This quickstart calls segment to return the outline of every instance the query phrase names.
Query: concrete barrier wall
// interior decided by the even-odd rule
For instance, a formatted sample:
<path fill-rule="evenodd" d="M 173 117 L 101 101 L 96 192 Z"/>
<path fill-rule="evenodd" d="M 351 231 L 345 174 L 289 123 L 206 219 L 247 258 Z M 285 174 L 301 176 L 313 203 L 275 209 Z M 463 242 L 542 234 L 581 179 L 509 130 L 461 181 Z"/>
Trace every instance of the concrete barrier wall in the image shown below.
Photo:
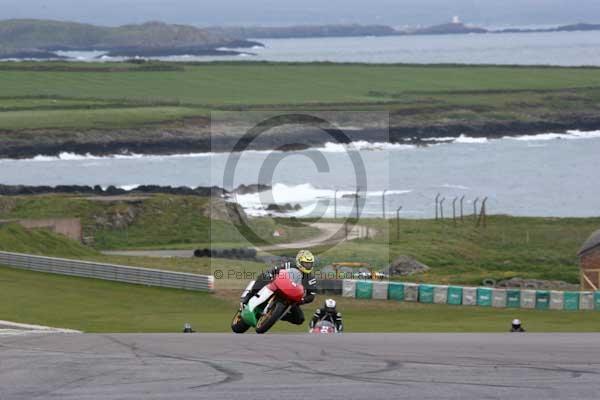
<path fill-rule="evenodd" d="M 413 302 L 417 302 L 418 300 L 418 291 L 419 287 L 417 284 L 411 283 L 404 283 L 404 300 L 406 301 Z"/>
<path fill-rule="evenodd" d="M 199 291 L 212 292 L 214 288 L 214 277 L 210 276 L 126 266 L 57 258 L 37 256 L 17 253 L 0 252 L 0 265 L 25 270 L 98 279 L 150 286 L 154 286 Z"/>
<path fill-rule="evenodd" d="M 582 310 L 593 310 L 594 308 L 594 292 L 580 292 L 579 303 L 579 309 Z"/>
<path fill-rule="evenodd" d="M 536 301 L 536 294 L 535 290 L 521 290 L 521 308 L 532 309 L 536 308 L 535 307 Z"/>
<path fill-rule="evenodd" d="M 355 298 L 356 286 L 356 281 L 354 280 L 343 280 L 342 287 L 342 296 L 345 297 Z"/>
<path fill-rule="evenodd" d="M 471 287 L 463 287 L 463 293 L 462 304 L 466 306 L 473 306 L 477 304 L 477 288 Z"/>
<path fill-rule="evenodd" d="M 448 300 L 448 286 L 440 285 L 438 285 L 434 287 L 434 303 L 439 304 L 447 304 Z"/>
<path fill-rule="evenodd" d="M 507 291 L 504 289 L 498 289 L 494 288 L 492 292 L 492 307 L 501 308 L 503 308 L 507 307 Z"/>
<path fill-rule="evenodd" d="M 373 287 L 372 298 L 375 299 L 386 300 L 388 297 L 388 282 L 373 282 Z"/>
<path fill-rule="evenodd" d="M 346 297 L 368 299 L 405 301 L 429 304 L 441 304 L 506 308 L 506 307 L 545 310 L 564 310 L 568 311 L 583 310 L 600 310 L 600 292 L 570 292 L 535 290 L 504 289 L 485 287 L 467 287 L 396 282 L 361 280 L 343 280 L 342 287 L 342 295 Z"/>
<path fill-rule="evenodd" d="M 560 310 L 564 309 L 564 292 L 560 291 L 551 291 L 550 294 L 550 309 L 556 310 Z"/>

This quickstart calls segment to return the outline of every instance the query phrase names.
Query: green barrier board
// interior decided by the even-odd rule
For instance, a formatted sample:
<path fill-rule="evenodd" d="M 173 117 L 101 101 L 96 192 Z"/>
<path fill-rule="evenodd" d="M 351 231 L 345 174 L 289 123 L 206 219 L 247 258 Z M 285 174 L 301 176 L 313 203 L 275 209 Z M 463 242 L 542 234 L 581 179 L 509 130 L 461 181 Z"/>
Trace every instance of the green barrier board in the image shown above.
<path fill-rule="evenodd" d="M 600 291 L 596 291 L 598 292 L 595 292 L 594 301 L 595 306 L 595 310 L 600 311 Z"/>
<path fill-rule="evenodd" d="M 448 289 L 447 304 L 456 305 L 461 305 L 462 303 L 462 299 L 463 293 L 462 287 L 453 286 L 449 286 Z"/>
<path fill-rule="evenodd" d="M 579 293 L 577 292 L 564 292 L 564 310 L 575 311 L 579 309 Z"/>
<path fill-rule="evenodd" d="M 492 289 L 490 288 L 477 288 L 477 305 L 480 306 L 488 307 L 492 305 Z"/>
<path fill-rule="evenodd" d="M 388 299 L 392 300 L 403 301 L 404 299 L 404 284 L 400 283 L 392 282 L 390 282 L 388 286 Z"/>
<path fill-rule="evenodd" d="M 549 309 L 550 301 L 550 292 L 548 291 L 539 291 L 539 289 L 536 293 L 536 304 L 535 308 L 538 309 Z"/>
<path fill-rule="evenodd" d="M 430 285 L 419 285 L 419 299 L 418 301 L 422 303 L 433 303 L 434 299 L 434 287 Z"/>
<path fill-rule="evenodd" d="M 507 307 L 519 308 L 520 306 L 520 290 L 516 289 L 508 289 L 507 292 Z"/>
<path fill-rule="evenodd" d="M 354 296 L 358 299 L 371 299 L 372 297 L 373 287 L 372 282 L 368 281 L 357 281 L 356 284 L 356 296 Z"/>

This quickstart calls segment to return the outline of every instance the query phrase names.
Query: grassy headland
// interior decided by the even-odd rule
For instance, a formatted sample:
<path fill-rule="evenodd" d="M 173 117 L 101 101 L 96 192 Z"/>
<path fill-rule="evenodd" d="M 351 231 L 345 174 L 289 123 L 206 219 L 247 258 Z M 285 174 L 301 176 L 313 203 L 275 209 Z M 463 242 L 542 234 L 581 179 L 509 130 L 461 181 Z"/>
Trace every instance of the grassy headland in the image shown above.
<path fill-rule="evenodd" d="M 257 43 L 233 38 L 188 25 L 171 25 L 159 22 L 150 22 L 138 25 L 127 25 L 116 27 L 110 27 L 63 21 L 27 19 L 0 20 L 0 58 L 63 58 L 57 51 L 77 50 L 82 51 L 100 50 L 114 56 L 126 56 L 194 54 L 236 54 L 238 53 L 218 50 L 220 46 L 241 47 L 250 47 Z"/>

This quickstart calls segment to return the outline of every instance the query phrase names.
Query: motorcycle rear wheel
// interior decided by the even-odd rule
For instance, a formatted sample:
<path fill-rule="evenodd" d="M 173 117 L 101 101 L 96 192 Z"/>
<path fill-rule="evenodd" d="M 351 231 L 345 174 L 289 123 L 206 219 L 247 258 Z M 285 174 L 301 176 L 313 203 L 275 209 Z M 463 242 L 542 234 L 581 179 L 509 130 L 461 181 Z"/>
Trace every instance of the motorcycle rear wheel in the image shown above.
<path fill-rule="evenodd" d="M 257 322 L 256 329 L 256 334 L 262 334 L 267 332 L 281 317 L 287 309 L 287 305 L 277 301 L 267 312 L 261 316 Z"/>
<path fill-rule="evenodd" d="M 238 334 L 245 333 L 250 327 L 249 325 L 244 322 L 244 321 L 241 317 L 241 312 L 242 311 L 238 310 L 232 319 L 231 328 L 233 332 Z"/>

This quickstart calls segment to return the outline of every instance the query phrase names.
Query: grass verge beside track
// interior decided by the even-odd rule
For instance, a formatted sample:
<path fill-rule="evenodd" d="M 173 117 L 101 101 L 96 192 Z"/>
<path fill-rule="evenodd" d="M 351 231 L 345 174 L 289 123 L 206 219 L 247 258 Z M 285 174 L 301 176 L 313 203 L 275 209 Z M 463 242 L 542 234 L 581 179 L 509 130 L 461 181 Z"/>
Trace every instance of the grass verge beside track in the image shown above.
<path fill-rule="evenodd" d="M 0 267 L 0 319 L 82 330 L 86 332 L 176 332 L 181 330 L 185 322 L 190 322 L 198 332 L 228 332 L 230 320 L 235 309 L 238 292 L 210 294 L 169 289 L 146 287 L 98 280 L 32 272 Z M 513 318 L 520 318 L 531 332 L 579 332 L 600 331 L 600 312 L 536 311 L 532 310 L 468 307 L 344 299 L 337 297 L 339 309 L 343 312 L 348 332 L 505 332 Z M 287 323 L 279 323 L 273 332 L 306 332 L 307 326 L 294 326 Z M 325 296 L 319 296 L 316 303 L 303 307 L 308 318 Z"/>

